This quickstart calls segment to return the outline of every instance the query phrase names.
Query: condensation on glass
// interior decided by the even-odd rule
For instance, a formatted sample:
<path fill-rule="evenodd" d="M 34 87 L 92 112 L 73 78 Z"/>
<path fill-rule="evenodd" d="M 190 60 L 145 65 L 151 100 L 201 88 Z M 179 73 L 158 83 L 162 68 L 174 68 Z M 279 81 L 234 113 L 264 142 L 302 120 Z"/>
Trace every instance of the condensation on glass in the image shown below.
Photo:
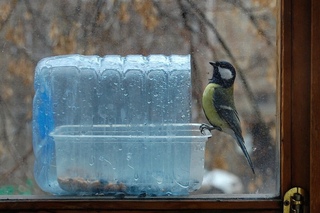
<path fill-rule="evenodd" d="M 256 175 L 253 175 L 235 141 L 230 137 L 217 131 L 213 132 L 205 147 L 204 167 L 205 171 L 202 187 L 188 196 L 207 197 L 270 197 L 279 195 L 280 183 L 280 131 L 277 105 L 279 62 L 279 42 L 278 21 L 281 1 L 271 0 L 258 1 L 254 0 L 224 1 L 217 0 L 145 1 L 117 1 L 77 1 L 21 1 L 1 0 L 0 5 L 1 10 L 0 51 L 0 195 L 47 195 L 35 182 L 34 169 L 43 174 L 43 178 L 36 177 L 41 184 L 45 179 L 55 183 L 54 187 L 58 187 L 58 183 L 48 179 L 53 177 L 45 174 L 56 173 L 57 168 L 42 166 L 54 161 L 37 162 L 34 168 L 34 151 L 38 157 L 50 150 L 53 151 L 57 147 L 47 146 L 37 137 L 34 149 L 32 142 L 32 116 L 39 116 L 39 120 L 52 117 L 44 111 L 36 115 L 32 113 L 34 91 L 33 78 L 36 65 L 43 58 L 53 56 L 71 54 L 94 55 L 118 55 L 125 56 L 130 54 L 143 55 L 161 54 L 166 55 L 192 55 L 192 72 L 190 76 L 180 76 L 193 86 L 187 104 L 191 104 L 191 109 L 184 105 L 181 110 L 190 110 L 182 122 L 199 123 L 208 123 L 200 106 L 202 92 L 212 75 L 212 69 L 208 61 L 227 60 L 236 67 L 237 73 L 234 95 L 246 145 L 255 167 Z M 84 76 L 80 78 L 75 67 L 71 66 L 65 69 L 82 85 L 79 91 L 70 80 L 61 79 L 58 74 L 52 79 L 54 84 L 59 82 L 69 87 L 69 91 L 58 88 L 54 89 L 61 97 L 59 105 L 45 106 L 48 111 L 55 112 L 55 123 L 45 123 L 39 137 L 51 134 L 58 139 L 67 133 L 74 132 L 68 125 L 82 122 L 88 125 L 107 125 L 123 122 L 127 124 L 148 120 L 156 123 L 169 122 L 182 117 L 182 111 L 172 107 L 176 116 L 165 116 L 164 106 L 171 106 L 167 101 L 171 93 L 163 100 L 153 96 L 139 97 L 140 72 L 135 69 L 127 73 L 137 81 L 121 78 L 119 73 L 111 70 L 103 72 L 90 72 L 101 69 L 104 58 L 92 57 L 92 65 L 80 69 Z M 125 91 L 129 91 L 127 96 L 154 103 L 153 111 L 145 106 L 131 104 L 119 109 L 110 104 L 105 106 L 90 106 L 87 101 L 82 103 L 84 113 L 94 111 L 94 117 L 88 116 L 79 117 L 72 113 L 82 113 L 77 106 L 69 105 L 73 101 L 81 102 L 81 97 L 91 97 L 91 101 L 97 103 L 105 98 L 106 102 L 114 98 L 115 92 L 122 88 L 124 93 L 118 100 L 122 103 L 129 100 L 124 98 Z M 159 93 L 164 92 L 166 88 L 157 87 L 163 83 L 165 77 L 155 70 L 148 79 Z M 37 89 L 44 97 L 36 97 L 49 103 L 50 96 L 44 96 L 45 87 Z M 130 154 L 123 156 L 125 161 L 133 159 Z M 128 81 L 125 87 L 118 87 L 121 81 Z M 104 83 L 97 86 L 92 85 L 98 79 Z M 77 89 L 79 98 L 69 93 Z M 126 113 L 130 107 L 137 116 Z M 96 132 L 101 132 L 99 128 L 92 132 L 92 136 L 96 137 Z M 137 113 L 140 107 L 146 109 L 143 113 Z M 121 62 L 121 57 L 115 56 L 114 60 Z M 117 184 L 112 186 L 120 188 L 124 185 Z M 63 72 L 57 68 L 52 73 Z M 157 66 L 162 66 L 162 58 Z M 108 95 L 100 91 L 108 90 Z M 178 103 L 183 101 L 176 97 Z"/>

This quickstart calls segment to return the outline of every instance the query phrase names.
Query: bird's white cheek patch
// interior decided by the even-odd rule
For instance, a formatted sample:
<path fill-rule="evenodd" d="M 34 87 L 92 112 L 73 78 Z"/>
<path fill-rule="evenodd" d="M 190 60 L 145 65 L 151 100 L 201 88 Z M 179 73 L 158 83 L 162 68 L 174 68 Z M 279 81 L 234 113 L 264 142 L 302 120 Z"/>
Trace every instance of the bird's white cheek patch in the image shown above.
<path fill-rule="evenodd" d="M 223 68 L 219 67 L 218 70 L 219 68 L 219 72 L 221 76 L 221 78 L 222 78 L 226 80 L 232 79 L 233 77 L 233 76 L 232 72 L 228 69 Z"/>

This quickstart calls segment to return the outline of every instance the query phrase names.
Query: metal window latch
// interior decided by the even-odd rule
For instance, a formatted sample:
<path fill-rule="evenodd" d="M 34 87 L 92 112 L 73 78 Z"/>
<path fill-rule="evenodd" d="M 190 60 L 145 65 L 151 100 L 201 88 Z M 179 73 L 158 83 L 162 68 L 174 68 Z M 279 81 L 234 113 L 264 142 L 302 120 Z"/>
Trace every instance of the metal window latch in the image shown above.
<path fill-rule="evenodd" d="M 283 212 L 286 213 L 303 213 L 307 211 L 305 211 L 306 205 L 306 195 L 305 190 L 299 187 L 294 187 L 285 193 L 283 203 Z"/>

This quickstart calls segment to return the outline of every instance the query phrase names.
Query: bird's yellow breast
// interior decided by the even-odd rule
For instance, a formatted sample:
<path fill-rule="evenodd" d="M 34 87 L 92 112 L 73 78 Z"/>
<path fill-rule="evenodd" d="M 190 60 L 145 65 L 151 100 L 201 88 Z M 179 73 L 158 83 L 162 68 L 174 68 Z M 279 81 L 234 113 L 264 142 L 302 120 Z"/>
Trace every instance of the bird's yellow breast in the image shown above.
<path fill-rule="evenodd" d="M 227 125 L 226 122 L 220 118 L 220 117 L 218 114 L 213 102 L 213 98 L 214 90 L 217 88 L 221 87 L 220 85 L 213 83 L 211 83 L 207 85 L 203 93 L 202 100 L 202 106 L 205 114 L 211 125 L 220 127 L 223 129 L 228 126 Z"/>

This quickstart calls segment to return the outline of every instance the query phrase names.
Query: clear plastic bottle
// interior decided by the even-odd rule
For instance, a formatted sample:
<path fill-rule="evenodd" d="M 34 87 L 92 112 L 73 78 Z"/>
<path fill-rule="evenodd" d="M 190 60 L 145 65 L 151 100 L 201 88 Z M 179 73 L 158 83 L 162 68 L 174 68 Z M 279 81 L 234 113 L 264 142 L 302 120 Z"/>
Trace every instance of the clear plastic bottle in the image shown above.
<path fill-rule="evenodd" d="M 177 56 L 151 55 L 147 57 L 139 55 L 130 55 L 126 57 L 115 55 L 110 55 L 102 57 L 96 56 L 66 55 L 42 59 L 37 65 L 34 84 L 35 90 L 33 114 L 33 142 L 35 157 L 35 178 L 39 186 L 45 191 L 54 194 L 75 194 L 116 193 L 120 191 L 130 194 L 138 194 L 144 191 L 150 194 L 162 195 L 167 193 L 178 194 L 185 194 L 197 188 L 202 180 L 204 147 L 207 136 L 200 135 L 197 130 L 198 125 L 190 125 L 191 117 L 191 79 L 190 56 Z M 199 168 L 190 168 L 192 164 L 192 157 L 199 160 Z M 195 172 L 200 175 L 192 176 L 191 172 Z M 166 155 L 160 157 L 161 152 Z M 86 185 L 83 189 L 78 187 Z"/>

